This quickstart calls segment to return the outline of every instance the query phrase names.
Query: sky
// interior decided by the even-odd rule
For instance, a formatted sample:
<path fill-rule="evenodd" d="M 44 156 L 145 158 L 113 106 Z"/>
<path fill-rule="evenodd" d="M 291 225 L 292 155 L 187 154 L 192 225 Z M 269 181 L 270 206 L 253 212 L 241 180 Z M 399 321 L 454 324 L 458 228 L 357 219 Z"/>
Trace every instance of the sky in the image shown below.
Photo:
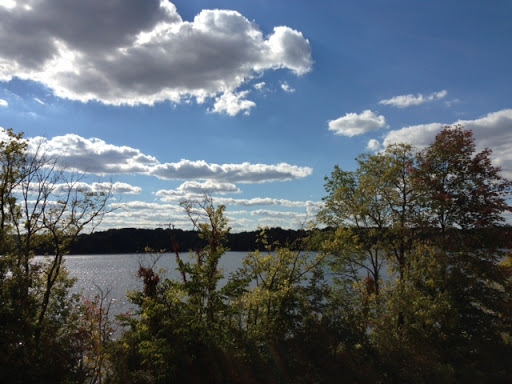
<path fill-rule="evenodd" d="M 100 229 L 132 227 L 149 228 L 172 226 L 188 229 L 188 220 L 178 202 L 208 193 L 216 204 L 224 204 L 233 233 L 262 227 L 302 228 L 315 218 L 325 194 L 324 179 L 336 166 L 353 171 L 360 153 L 376 153 L 392 143 L 407 142 L 421 148 L 429 144 L 444 125 L 460 124 L 474 132 L 478 149 L 491 148 L 493 160 L 506 177 L 512 178 L 512 2 L 505 0 L 480 1 L 464 0 L 401 1 L 263 0 L 115 0 L 89 1 L 61 0 L 0 1 L 0 138 L 10 127 L 33 143 L 43 143 L 49 154 L 56 155 L 67 170 L 84 174 L 83 187 L 95 192 L 112 187 L 111 209 Z"/>

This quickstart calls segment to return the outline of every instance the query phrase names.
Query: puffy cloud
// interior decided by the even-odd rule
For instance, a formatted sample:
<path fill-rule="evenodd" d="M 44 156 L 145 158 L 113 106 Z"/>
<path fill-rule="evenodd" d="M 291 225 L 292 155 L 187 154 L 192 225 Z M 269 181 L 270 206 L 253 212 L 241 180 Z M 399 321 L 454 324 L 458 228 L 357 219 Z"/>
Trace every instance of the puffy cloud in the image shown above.
<path fill-rule="evenodd" d="M 121 174 L 148 173 L 150 167 L 155 165 L 159 162 L 153 156 L 145 155 L 138 150 L 127 146 L 115 146 L 97 138 L 93 138 L 87 139 L 75 134 L 67 134 L 63 136 L 57 136 L 49 139 L 38 137 L 29 140 L 29 147 L 33 152 L 40 146 L 48 156 L 54 157 L 58 158 L 60 164 L 70 170 L 101 175 L 114 174 Z"/>
<path fill-rule="evenodd" d="M 65 2 L 56 0 L 18 2 L 14 7 L 0 7 L 0 81 L 8 81 L 14 77 L 42 82 L 58 96 L 81 101 L 97 100 L 106 104 L 151 104 L 166 100 L 177 102 L 194 98 L 199 102 L 217 97 L 213 111 L 231 114 L 248 111 L 253 105 L 240 97 L 239 88 L 266 70 L 287 69 L 300 76 L 312 69 L 311 48 L 309 42 L 300 32 L 284 26 L 275 27 L 272 33 L 265 36 L 258 26 L 236 11 L 224 10 L 203 10 L 190 21 L 184 21 L 173 4 L 165 0 L 151 0 L 126 3 L 122 0 Z M 228 109 L 226 97 L 232 101 Z"/>
<path fill-rule="evenodd" d="M 446 89 L 441 91 L 432 93 L 426 96 L 422 94 L 415 95 L 411 94 L 397 96 L 379 101 L 379 104 L 392 106 L 400 108 L 405 108 L 407 107 L 420 105 L 425 103 L 444 98 L 447 94 Z"/>
<path fill-rule="evenodd" d="M 235 116 L 242 111 L 244 111 L 244 114 L 249 115 L 250 109 L 256 106 L 256 105 L 253 101 L 245 99 L 249 92 L 247 91 L 237 92 L 239 93 L 226 92 L 217 97 L 216 97 L 214 105 L 212 109 L 210 109 L 211 112 L 224 113 L 230 116 Z"/>
<path fill-rule="evenodd" d="M 512 108 L 490 113 L 480 118 L 472 120 L 460 120 L 449 124 L 435 123 L 405 127 L 401 129 L 389 132 L 384 139 L 383 145 L 387 146 L 393 143 L 404 142 L 414 145 L 420 148 L 427 146 L 434 140 L 436 134 L 440 132 L 444 125 L 448 125 L 461 124 L 465 129 L 469 129 L 473 131 L 476 142 L 477 150 L 481 150 L 487 147 L 493 150 L 492 156 L 494 163 L 502 168 L 504 175 L 508 178 L 512 178 L 512 151 L 509 150 L 512 148 Z"/>
<path fill-rule="evenodd" d="M 258 90 L 262 90 L 265 87 L 266 83 L 264 82 L 259 82 L 255 84 L 254 83 L 253 87 Z"/>
<path fill-rule="evenodd" d="M 384 116 L 376 114 L 370 110 L 365 110 L 360 114 L 352 113 L 348 113 L 344 116 L 328 122 L 329 130 L 334 132 L 334 134 L 351 137 L 369 132 L 374 131 L 386 126 L 386 121 Z"/>
<path fill-rule="evenodd" d="M 512 109 L 508 109 L 488 114 L 481 118 L 473 120 L 461 120 L 455 123 L 463 125 L 467 129 L 471 129 L 474 133 L 478 149 L 490 148 L 493 152 L 492 156 L 494 163 L 501 167 L 507 178 L 512 179 L 512 129 Z"/>
<path fill-rule="evenodd" d="M 375 139 L 370 139 L 367 145 L 367 149 L 374 152 L 379 150 L 381 145 L 380 145 L 379 141 Z"/>
<path fill-rule="evenodd" d="M 431 123 L 427 124 L 424 124 L 406 127 L 388 132 L 383 141 L 383 146 L 386 147 L 391 144 L 396 143 L 408 143 L 420 148 L 426 147 L 428 145 L 432 142 L 436 134 L 443 128 L 444 124 L 440 123 Z"/>
<path fill-rule="evenodd" d="M 6 100 L 0 99 L 0 107 L 6 107 L 8 106 L 8 102 Z"/>

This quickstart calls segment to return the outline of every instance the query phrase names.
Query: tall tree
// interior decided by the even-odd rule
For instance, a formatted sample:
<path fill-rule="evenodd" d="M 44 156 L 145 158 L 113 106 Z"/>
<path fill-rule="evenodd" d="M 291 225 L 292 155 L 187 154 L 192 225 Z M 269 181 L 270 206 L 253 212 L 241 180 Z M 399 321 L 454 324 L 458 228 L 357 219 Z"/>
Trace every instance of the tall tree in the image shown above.
<path fill-rule="evenodd" d="M 422 208 L 426 220 L 423 224 L 430 228 L 431 259 L 439 266 L 436 279 L 436 289 L 447 297 L 454 314 L 448 322 L 439 322 L 445 345 L 449 346 L 450 354 L 446 359 L 456 366 L 460 375 L 462 366 L 467 365 L 468 377 L 482 377 L 486 369 L 500 360 L 498 351 L 504 351 L 503 335 L 511 332 L 511 290 L 508 269 L 501 264 L 507 247 L 507 230 L 500 227 L 505 221 L 504 214 L 511 211 L 508 201 L 512 191 L 512 183 L 501 175 L 500 168 L 492 164 L 490 148 L 477 152 L 473 134 L 459 126 L 451 126 L 441 131 L 430 146 L 418 153 L 415 180 L 417 190 L 421 192 Z"/>
<path fill-rule="evenodd" d="M 507 202 L 511 189 L 511 182 L 503 177 L 500 172 L 500 168 L 493 165 L 491 158 L 492 150 L 488 148 L 476 153 L 475 141 L 471 131 L 464 130 L 461 125 L 445 127 L 436 137 L 434 142 L 424 150 L 418 153 L 417 159 L 418 163 L 415 173 L 417 189 L 421 190 L 423 199 L 423 207 L 431 225 L 440 228 L 444 236 L 449 228 L 469 229 L 488 228 L 501 224 L 505 221 L 503 214 L 511 209 Z"/>
<path fill-rule="evenodd" d="M 395 145 L 376 155 L 363 155 L 358 158 L 358 169 L 349 173 L 336 167 L 326 184 L 325 207 L 318 219 L 338 228 L 334 237 L 325 242 L 325 250 L 334 256 L 333 271 L 352 272 L 341 276 L 339 287 L 347 287 L 348 294 L 340 301 L 359 322 L 356 326 L 361 328 L 381 357 L 390 381 L 426 382 L 459 380 L 480 381 L 487 375 L 511 378 L 505 362 L 511 355 L 510 343 L 505 342 L 511 333 L 511 303 L 510 268 L 501 263 L 509 245 L 510 231 L 500 226 L 505 222 L 504 214 L 510 211 L 509 201 L 512 183 L 501 176 L 500 169 L 492 164 L 490 149 L 477 152 L 472 133 L 459 126 L 445 128 L 426 149 L 417 153 L 407 145 Z M 378 254 L 386 266 L 388 274 L 382 280 L 382 269 L 375 268 Z M 359 272 L 366 270 L 367 278 Z"/>

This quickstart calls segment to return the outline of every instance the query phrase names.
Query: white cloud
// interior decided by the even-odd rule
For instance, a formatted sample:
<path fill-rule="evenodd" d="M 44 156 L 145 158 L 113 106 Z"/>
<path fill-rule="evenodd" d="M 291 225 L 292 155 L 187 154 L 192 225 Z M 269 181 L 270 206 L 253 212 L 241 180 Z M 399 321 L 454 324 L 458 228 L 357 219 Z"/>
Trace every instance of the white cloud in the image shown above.
<path fill-rule="evenodd" d="M 140 187 L 130 185 L 130 184 L 118 182 L 113 183 L 107 182 L 94 182 L 90 184 L 85 182 L 79 182 L 73 184 L 74 189 L 80 190 L 86 192 L 110 192 L 115 195 L 122 194 L 126 194 L 133 195 L 140 194 L 142 190 Z M 66 192 L 69 188 L 69 184 L 59 184 L 55 186 L 55 193 Z"/>
<path fill-rule="evenodd" d="M 397 96 L 379 101 L 379 104 L 385 105 L 389 105 L 400 108 L 405 108 L 407 107 L 420 105 L 425 103 L 444 98 L 447 94 L 446 89 L 441 91 L 432 93 L 426 96 L 422 94 L 415 95 L 411 94 Z"/>
<path fill-rule="evenodd" d="M 228 206 L 252 207 L 257 206 L 277 206 L 289 208 L 298 208 L 305 209 L 308 215 L 314 217 L 321 207 L 321 202 L 305 201 L 295 201 L 284 199 L 269 198 L 271 197 L 261 198 L 241 199 L 226 197 L 221 197 L 215 196 L 214 199 L 215 204 L 222 204 Z M 203 195 L 194 193 L 186 193 L 178 189 L 178 190 L 158 190 L 155 195 L 161 199 L 161 201 L 166 203 L 187 200 L 202 199 Z"/>
<path fill-rule="evenodd" d="M 298 218 L 305 219 L 306 217 L 305 213 L 301 213 L 286 211 L 281 211 L 269 210 L 259 209 L 261 210 L 257 210 L 251 211 L 251 215 L 254 216 L 260 216 L 278 218 Z"/>
<path fill-rule="evenodd" d="M 243 91 L 238 93 L 226 92 L 217 97 L 216 97 L 214 105 L 212 109 L 210 109 L 211 112 L 220 113 L 224 113 L 230 116 L 235 116 L 242 111 L 244 111 L 244 114 L 249 115 L 251 109 L 257 105 L 253 101 L 245 99 L 249 92 L 247 91 Z"/>
<path fill-rule="evenodd" d="M 310 176 L 313 172 L 312 168 L 292 165 L 286 163 L 270 164 L 256 164 L 248 163 L 220 164 L 210 163 L 201 160 L 193 161 L 184 159 L 174 163 L 160 163 L 155 157 L 143 153 L 139 150 L 126 146 L 115 146 L 97 138 L 91 138 L 87 139 L 75 134 L 67 134 L 49 139 L 38 137 L 28 139 L 29 150 L 33 152 L 40 146 L 48 156 L 58 158 L 61 166 L 69 171 L 75 171 L 99 175 L 130 174 L 138 174 L 152 176 L 165 180 L 194 180 L 211 181 L 203 185 L 218 192 L 222 189 L 237 188 L 226 183 L 260 183 L 280 181 L 287 181 Z M 0 127 L 0 138 L 6 138 L 5 130 Z"/>
<path fill-rule="evenodd" d="M 128 227 L 145 228 L 165 227 L 172 223 L 178 228 L 187 229 L 191 229 L 190 221 L 181 206 L 172 204 L 163 204 L 140 201 L 131 201 L 124 203 L 114 203 L 110 205 L 115 211 L 106 215 L 101 225 L 102 229 L 107 228 L 124 228 Z"/>
<path fill-rule="evenodd" d="M 15 77 L 41 82 L 52 90 L 57 96 L 85 102 L 93 99 L 106 104 L 121 105 L 153 104 L 167 99 L 176 103 L 193 99 L 202 102 L 211 98 L 220 103 L 213 111 L 231 114 L 248 111 L 251 107 L 247 101 L 235 96 L 240 94 L 239 88 L 268 70 L 286 69 L 300 76 L 312 69 L 311 46 L 300 32 L 284 26 L 275 27 L 271 34 L 265 35 L 256 24 L 234 10 L 203 10 L 190 21 L 184 21 L 173 4 L 165 0 L 151 0 L 127 3 L 121 0 L 93 2 L 63 2 L 56 0 L 31 2 L 31 10 L 21 7 L 0 7 L 0 81 L 8 81 Z M 233 96 L 240 101 L 238 108 L 223 106 L 225 99 Z"/>
<path fill-rule="evenodd" d="M 494 163 L 502 168 L 503 173 L 507 178 L 512 179 L 512 144 L 512 108 L 490 113 L 483 117 L 472 120 L 460 120 L 449 124 L 435 123 L 405 127 L 401 129 L 389 132 L 384 139 L 383 145 L 387 146 L 393 143 L 406 142 L 421 148 L 430 144 L 445 125 L 461 124 L 465 129 L 469 129 L 473 131 L 477 148 L 479 151 L 487 147 L 493 150 L 492 156 Z"/>
<path fill-rule="evenodd" d="M 370 110 L 365 110 L 360 114 L 352 113 L 348 113 L 344 116 L 328 122 L 329 130 L 334 132 L 334 134 L 346 136 L 350 137 L 367 133 L 368 132 L 374 131 L 386 126 L 386 121 L 384 116 L 376 114 Z"/>
<path fill-rule="evenodd" d="M 367 149 L 375 152 L 379 150 L 381 145 L 379 141 L 374 139 L 370 139 L 367 145 Z"/>
<path fill-rule="evenodd" d="M 67 134 L 63 136 L 57 136 L 49 139 L 38 137 L 29 140 L 31 150 L 33 151 L 40 144 L 48 156 L 58 157 L 60 164 L 70 170 L 101 175 L 114 174 L 148 174 L 151 166 L 155 166 L 158 162 L 153 156 L 145 155 L 138 150 L 127 146 L 115 146 L 97 138 L 93 138 L 87 139 L 75 134 Z"/>
<path fill-rule="evenodd" d="M 34 102 L 35 101 L 38 103 L 42 105 L 45 105 L 45 102 L 38 98 L 34 98 Z"/>
<path fill-rule="evenodd" d="M 254 88 L 258 90 L 262 90 L 265 87 L 266 83 L 264 82 L 259 82 L 255 84 L 254 83 Z"/>
<path fill-rule="evenodd" d="M 290 86 L 287 82 L 282 82 L 281 85 L 281 89 L 286 92 L 288 93 L 292 93 L 295 92 L 295 89 Z"/>
<path fill-rule="evenodd" d="M 439 123 L 430 123 L 419 125 L 406 127 L 388 132 L 383 141 L 383 146 L 386 147 L 391 144 L 396 143 L 408 143 L 420 148 L 426 147 L 428 145 L 432 142 L 436 134 L 442 129 L 445 124 Z"/>
<path fill-rule="evenodd" d="M 218 194 L 237 193 L 241 192 L 239 188 L 234 184 L 230 183 L 221 183 L 209 180 L 205 182 L 187 181 L 182 184 L 178 187 L 178 191 L 183 193 L 202 194 L 206 193 L 211 194 Z"/>
<path fill-rule="evenodd" d="M 6 107 L 8 106 L 8 102 L 6 100 L 0 99 L 0 107 Z"/>
<path fill-rule="evenodd" d="M 3 7 L 7 9 L 12 9 L 16 7 L 16 1 L 12 0 L 0 0 L 0 7 Z"/>
<path fill-rule="evenodd" d="M 229 205 L 242 206 L 246 207 L 257 206 L 279 206 L 293 208 L 305 208 L 316 204 L 315 202 L 309 201 L 294 201 L 285 199 L 267 198 L 236 199 L 232 198 L 215 198 L 215 201 L 220 204 Z"/>
<path fill-rule="evenodd" d="M 126 203 L 115 203 L 110 206 L 116 210 L 106 216 L 101 226 L 101 229 L 130 227 L 145 228 L 166 227 L 171 224 L 182 229 L 191 229 L 191 224 L 182 207 L 176 204 L 171 204 L 151 203 L 140 201 L 133 201 Z M 276 211 L 262 209 L 254 211 L 236 211 L 228 208 L 226 215 L 229 221 L 229 225 L 234 232 L 246 230 L 254 230 L 258 225 L 263 226 L 289 228 L 302 228 L 304 223 L 311 217 L 308 213 Z M 215 198 L 213 204 L 224 204 L 216 198 Z"/>
<path fill-rule="evenodd" d="M 259 183 L 277 181 L 286 181 L 309 176 L 313 173 L 311 167 L 301 167 L 292 165 L 285 163 L 280 163 L 275 165 L 243 163 L 233 164 L 214 164 L 199 160 L 200 161 L 181 160 L 181 162 L 160 164 L 152 167 L 149 173 L 161 179 L 168 180 L 178 179 L 185 180 L 215 180 L 221 182 Z"/>
<path fill-rule="evenodd" d="M 119 194 L 123 194 L 136 195 L 142 193 L 142 188 L 137 186 L 133 186 L 127 183 L 117 182 L 113 183 L 105 182 L 100 183 L 92 183 L 92 190 L 95 192 L 105 192 L 110 190 L 114 195 Z"/>

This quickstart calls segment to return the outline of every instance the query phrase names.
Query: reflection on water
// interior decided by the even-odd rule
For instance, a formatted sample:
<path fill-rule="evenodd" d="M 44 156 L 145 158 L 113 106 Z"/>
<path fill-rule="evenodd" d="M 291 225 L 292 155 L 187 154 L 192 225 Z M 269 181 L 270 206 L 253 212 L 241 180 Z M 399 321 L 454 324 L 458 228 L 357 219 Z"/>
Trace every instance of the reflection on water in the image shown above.
<path fill-rule="evenodd" d="M 92 298 L 99 293 L 99 288 L 105 292 L 110 289 L 110 296 L 114 301 L 112 309 L 114 313 L 121 313 L 133 309 L 126 297 L 126 292 L 130 290 L 141 289 L 143 285 L 137 277 L 137 272 L 139 265 L 148 266 L 155 266 L 155 270 L 160 270 L 163 278 L 179 278 L 176 268 L 175 254 L 165 253 L 157 256 L 150 254 L 128 254 L 106 255 L 74 255 L 65 257 L 65 264 L 71 276 L 77 278 L 73 291 L 82 293 L 87 298 Z M 231 272 L 242 266 L 242 261 L 248 252 L 227 252 L 220 260 L 219 265 L 226 279 Z M 35 261 L 42 260 L 42 257 L 37 257 Z M 181 258 L 185 259 L 188 255 L 184 254 Z"/>

